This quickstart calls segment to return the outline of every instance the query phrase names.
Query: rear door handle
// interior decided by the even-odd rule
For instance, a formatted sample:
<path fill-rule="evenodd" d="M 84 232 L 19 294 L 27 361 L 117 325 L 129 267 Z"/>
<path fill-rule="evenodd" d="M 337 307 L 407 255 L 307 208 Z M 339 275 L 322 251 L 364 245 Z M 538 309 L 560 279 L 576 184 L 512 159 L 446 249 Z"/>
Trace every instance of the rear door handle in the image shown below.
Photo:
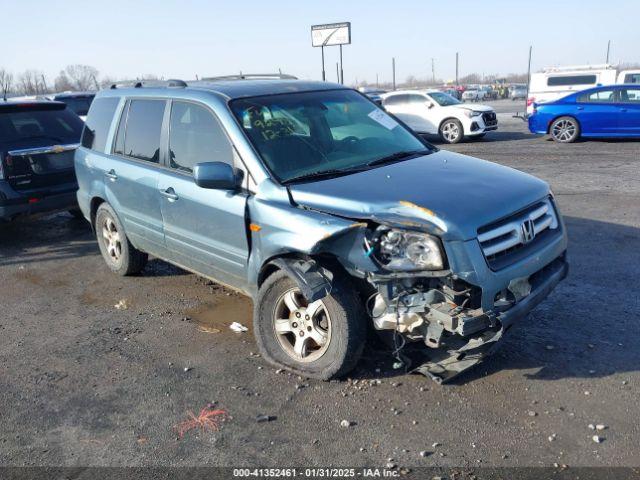
<path fill-rule="evenodd" d="M 584 107 L 577 107 L 577 110 L 584 110 Z"/>
<path fill-rule="evenodd" d="M 165 190 L 160 190 L 160 193 L 170 201 L 173 202 L 179 199 L 178 195 L 177 195 L 172 187 L 170 187 Z"/>
<path fill-rule="evenodd" d="M 627 112 L 627 109 L 625 108 L 623 108 L 619 111 L 623 112 Z"/>
<path fill-rule="evenodd" d="M 118 177 L 113 169 L 112 169 L 105 173 L 106 174 L 104 175 L 112 181 L 118 180 L 117 179 Z"/>

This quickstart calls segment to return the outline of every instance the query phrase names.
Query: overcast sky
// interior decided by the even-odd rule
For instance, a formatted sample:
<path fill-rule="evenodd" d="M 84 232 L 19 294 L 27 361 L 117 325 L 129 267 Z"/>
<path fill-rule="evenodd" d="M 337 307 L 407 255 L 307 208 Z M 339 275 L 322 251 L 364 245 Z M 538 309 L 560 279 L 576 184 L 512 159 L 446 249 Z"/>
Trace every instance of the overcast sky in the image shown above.
<path fill-rule="evenodd" d="M 0 66 L 17 73 L 29 68 L 41 70 L 52 80 L 64 65 L 79 63 L 93 65 L 104 75 L 120 78 L 151 74 L 182 79 L 242 72 L 274 72 L 279 68 L 303 78 L 321 78 L 320 49 L 311 47 L 311 24 L 352 21 L 352 45 L 344 47 L 345 82 L 365 79 L 373 83 L 378 73 L 381 81 L 391 79 L 391 57 L 396 56 L 398 81 L 410 75 L 427 78 L 431 76 L 431 58 L 435 59 L 436 76 L 447 80 L 455 77 L 455 51 L 460 52 L 460 76 L 473 72 L 488 74 L 526 71 L 528 47 L 533 44 L 533 69 L 554 65 L 604 63 L 608 39 L 612 40 L 611 61 L 640 62 L 640 5 L 637 0 L 617 0 L 607 3 L 593 0 L 467 1 L 396 0 L 392 1 L 332 0 L 263 1 L 251 0 L 111 0 L 107 1 L 75 0 L 0 0 L 2 23 L 2 41 L 0 45 Z M 327 78 L 334 81 L 338 47 L 326 49 Z"/>

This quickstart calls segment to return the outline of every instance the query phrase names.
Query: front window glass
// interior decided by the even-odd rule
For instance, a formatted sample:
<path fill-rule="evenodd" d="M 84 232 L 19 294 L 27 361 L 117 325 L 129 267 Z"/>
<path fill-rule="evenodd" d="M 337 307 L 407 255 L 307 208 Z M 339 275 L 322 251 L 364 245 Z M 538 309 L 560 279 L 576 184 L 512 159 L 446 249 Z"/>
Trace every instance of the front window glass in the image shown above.
<path fill-rule="evenodd" d="M 461 102 L 455 98 L 445 93 L 439 92 L 434 92 L 429 94 L 429 95 L 437 104 L 441 106 L 445 106 L 456 105 L 461 104 Z"/>
<path fill-rule="evenodd" d="M 631 83 L 640 83 L 640 73 L 635 73 L 631 74 L 626 74 L 624 79 L 624 83 L 630 84 Z"/>
<path fill-rule="evenodd" d="M 422 142 L 382 110 L 356 92 L 348 90 L 333 90 L 258 97 L 234 100 L 230 103 L 233 112 L 270 171 L 281 182 L 294 181 L 300 177 L 309 177 L 325 175 L 332 172 L 339 174 L 370 168 L 390 157 L 398 159 L 411 152 L 431 153 L 432 149 Z"/>
<path fill-rule="evenodd" d="M 218 121 L 209 110 L 202 106 L 193 103 L 174 101 L 171 108 L 169 142 L 169 155 L 171 167 L 187 172 L 192 172 L 195 165 L 199 163 L 217 161 L 233 164 L 233 158 L 231 145 Z"/>

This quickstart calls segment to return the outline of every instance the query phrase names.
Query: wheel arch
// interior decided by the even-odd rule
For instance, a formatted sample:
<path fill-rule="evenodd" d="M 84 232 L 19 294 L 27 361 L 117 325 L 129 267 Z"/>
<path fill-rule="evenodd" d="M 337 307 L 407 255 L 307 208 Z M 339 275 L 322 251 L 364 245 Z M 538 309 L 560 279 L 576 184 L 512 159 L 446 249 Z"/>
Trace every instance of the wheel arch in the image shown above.
<path fill-rule="evenodd" d="M 462 121 L 458 118 L 454 116 L 446 116 L 440 123 L 438 127 L 438 133 L 440 133 L 442 128 L 443 124 L 449 120 L 455 120 L 460 123 L 462 130 L 462 136 L 466 135 L 466 133 L 464 129 L 464 125 Z"/>
<path fill-rule="evenodd" d="M 582 126 L 580 121 L 575 115 L 571 114 L 557 114 L 550 119 L 547 125 L 546 132 L 548 134 L 550 134 L 551 127 L 556 120 L 563 117 L 568 117 L 576 121 L 577 124 L 579 129 L 580 133 L 582 133 Z"/>
<path fill-rule="evenodd" d="M 101 204 L 106 202 L 107 201 L 103 198 L 99 196 L 96 196 L 91 199 L 90 204 L 90 219 L 91 227 L 95 232 L 95 222 L 97 211 L 99 207 Z"/>

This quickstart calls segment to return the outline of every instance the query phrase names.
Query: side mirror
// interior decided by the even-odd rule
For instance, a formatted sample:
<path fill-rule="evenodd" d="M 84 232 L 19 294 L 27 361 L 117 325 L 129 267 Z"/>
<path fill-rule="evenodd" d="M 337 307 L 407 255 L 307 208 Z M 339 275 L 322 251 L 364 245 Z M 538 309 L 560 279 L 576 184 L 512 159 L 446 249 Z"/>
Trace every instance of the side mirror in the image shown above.
<path fill-rule="evenodd" d="M 195 182 L 199 187 L 208 189 L 231 190 L 236 190 L 242 179 L 242 171 L 235 169 L 229 164 L 222 162 L 205 162 L 194 165 L 193 175 Z"/>
<path fill-rule="evenodd" d="M 434 106 L 434 104 L 432 102 L 428 101 L 427 100 L 426 104 L 429 109 L 433 108 Z"/>

